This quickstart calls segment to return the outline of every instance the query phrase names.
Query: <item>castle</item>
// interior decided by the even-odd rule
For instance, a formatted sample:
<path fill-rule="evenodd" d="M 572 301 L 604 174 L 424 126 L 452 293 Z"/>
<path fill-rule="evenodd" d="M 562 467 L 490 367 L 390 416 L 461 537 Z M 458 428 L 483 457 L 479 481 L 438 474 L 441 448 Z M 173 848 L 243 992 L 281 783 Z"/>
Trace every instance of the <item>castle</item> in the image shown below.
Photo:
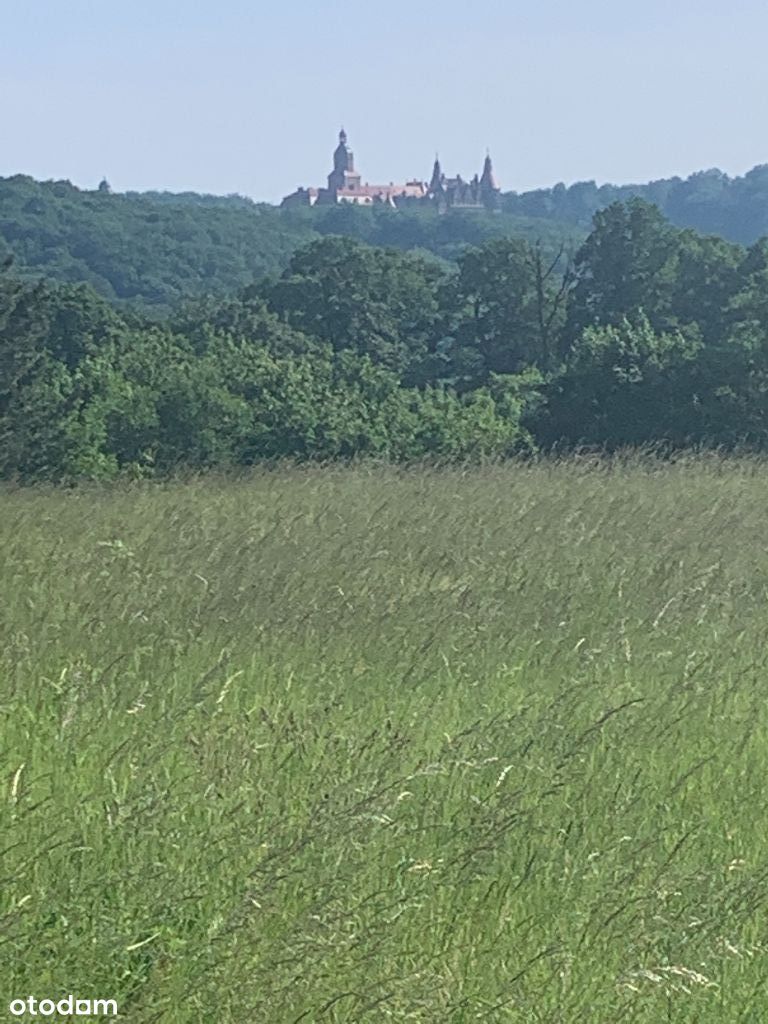
<path fill-rule="evenodd" d="M 413 179 L 402 184 L 374 185 L 362 183 L 360 173 L 355 170 L 353 152 L 347 147 L 347 135 L 342 127 L 339 136 L 339 143 L 333 155 L 333 169 L 327 178 L 327 188 L 300 188 L 282 200 L 282 206 L 307 206 L 349 203 L 362 206 L 385 205 L 395 208 L 416 203 L 433 206 L 442 212 L 451 208 L 490 210 L 497 209 L 500 190 L 495 180 L 490 154 L 486 156 L 482 173 L 465 182 L 460 175 L 449 179 L 443 174 L 439 159 L 435 161 L 430 182 Z"/>

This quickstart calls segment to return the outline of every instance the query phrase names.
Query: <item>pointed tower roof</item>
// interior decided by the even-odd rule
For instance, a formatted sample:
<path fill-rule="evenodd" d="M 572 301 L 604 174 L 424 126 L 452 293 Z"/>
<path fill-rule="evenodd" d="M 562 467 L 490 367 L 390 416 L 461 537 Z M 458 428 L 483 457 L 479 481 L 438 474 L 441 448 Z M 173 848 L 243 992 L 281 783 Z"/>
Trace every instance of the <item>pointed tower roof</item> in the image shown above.
<path fill-rule="evenodd" d="M 498 189 L 493 170 L 492 162 L 489 151 L 487 152 L 484 163 L 483 170 L 480 182 L 483 187 L 494 191 Z"/>
<path fill-rule="evenodd" d="M 347 147 L 347 134 L 343 127 L 342 127 L 339 133 L 339 142 L 334 153 L 334 168 L 336 172 L 354 171 L 354 159 L 352 151 Z"/>
<path fill-rule="evenodd" d="M 443 177 L 438 154 L 436 155 L 429 187 L 429 192 L 438 192 L 442 190 Z"/>
<path fill-rule="evenodd" d="M 354 160 L 354 155 L 347 145 L 347 135 L 343 126 L 338 134 L 339 142 L 333 154 L 333 169 L 328 177 L 328 190 L 333 191 L 345 187 L 348 175 L 355 175 Z"/>
<path fill-rule="evenodd" d="M 339 133 L 338 139 L 339 139 L 334 155 L 337 159 L 340 155 L 344 156 L 348 153 L 347 140 L 347 134 L 344 128 L 342 127 Z"/>

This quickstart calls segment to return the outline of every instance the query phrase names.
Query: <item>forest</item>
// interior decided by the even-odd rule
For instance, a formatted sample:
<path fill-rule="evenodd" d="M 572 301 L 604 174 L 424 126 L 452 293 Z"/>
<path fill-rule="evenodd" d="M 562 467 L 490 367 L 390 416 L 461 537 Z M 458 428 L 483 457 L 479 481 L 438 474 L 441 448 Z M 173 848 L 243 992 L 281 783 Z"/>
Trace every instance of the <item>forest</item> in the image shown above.
<path fill-rule="evenodd" d="M 561 182 L 552 188 L 540 189 L 520 194 L 508 193 L 502 199 L 503 209 L 512 214 L 536 218 L 546 218 L 564 224 L 587 228 L 595 212 L 619 201 L 640 198 L 657 206 L 675 226 L 693 228 L 703 233 L 717 234 L 729 240 L 749 245 L 768 233 L 768 165 L 758 165 L 742 176 L 731 177 L 717 169 L 697 172 L 684 179 L 677 177 L 662 179 L 645 184 L 614 185 L 608 184 L 599 186 L 593 181 L 579 182 L 567 187 Z"/>
<path fill-rule="evenodd" d="M 503 193 L 497 213 L 457 210 L 441 215 L 419 206 L 397 210 L 356 208 L 348 206 L 284 210 L 239 196 L 157 193 L 111 193 L 107 187 L 92 191 L 79 189 L 67 181 L 40 182 L 23 175 L 0 179 L 0 254 L 13 254 L 19 273 L 44 276 L 67 283 L 87 283 L 111 302 L 161 316 L 192 296 L 232 294 L 263 275 L 282 273 L 294 251 L 314 240 L 332 234 L 348 236 L 373 245 L 426 252 L 453 265 L 466 247 L 509 236 L 540 243 L 552 255 L 564 244 L 573 252 L 589 233 L 594 214 L 616 202 L 639 198 L 656 205 L 672 224 L 749 246 L 768 233 L 768 165 L 756 167 L 742 177 L 731 178 L 716 169 L 639 185 L 600 185 L 588 181 L 519 193 Z"/>
<path fill-rule="evenodd" d="M 111 193 L 107 187 L 93 191 L 81 190 L 67 181 L 42 182 L 20 175 L 0 180 L 0 257 L 13 255 L 19 273 L 28 276 L 40 275 L 66 283 L 87 283 L 112 303 L 161 317 L 192 296 L 232 294 L 263 275 L 282 273 L 294 251 L 314 240 L 333 234 L 348 236 L 370 244 L 428 252 L 441 261 L 454 262 L 464 247 L 511 235 L 542 242 L 555 252 L 563 240 L 570 244 L 584 238 L 584 227 L 508 212 L 493 214 L 456 211 L 444 217 L 429 209 L 361 209 L 348 206 L 285 210 L 238 196 L 221 197 L 191 193 Z"/>
<path fill-rule="evenodd" d="M 31 279 L 9 255 L 0 274 L 0 476 L 21 481 L 154 476 L 184 468 L 237 467 L 277 459 L 321 460 L 369 456 L 398 461 L 495 457 L 586 447 L 609 451 L 631 446 L 764 449 L 768 440 L 765 411 L 768 376 L 768 240 L 747 247 L 671 225 L 655 206 L 636 198 L 595 213 L 591 231 L 574 253 L 565 241 L 493 236 L 463 247 L 452 261 L 334 234 L 312 238 L 291 253 L 282 272 L 266 268 L 248 284 L 227 294 L 188 297 L 166 313 L 110 303 L 88 284 Z"/>

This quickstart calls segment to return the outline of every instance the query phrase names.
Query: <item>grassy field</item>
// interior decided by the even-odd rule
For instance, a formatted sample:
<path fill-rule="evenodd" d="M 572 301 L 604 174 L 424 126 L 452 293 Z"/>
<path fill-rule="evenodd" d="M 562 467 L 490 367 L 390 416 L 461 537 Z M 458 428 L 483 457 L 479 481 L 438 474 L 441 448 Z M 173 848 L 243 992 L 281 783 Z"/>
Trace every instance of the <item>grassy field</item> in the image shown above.
<path fill-rule="evenodd" d="M 768 1016 L 768 701 L 768 464 L 711 458 L 668 464 L 572 462 L 441 471 L 365 468 L 264 471 L 249 477 L 70 491 L 10 490 L 0 493 L 1 570 L 0 1019 L 13 998 L 113 998 L 129 1023 L 449 1022 L 762 1024 Z"/>

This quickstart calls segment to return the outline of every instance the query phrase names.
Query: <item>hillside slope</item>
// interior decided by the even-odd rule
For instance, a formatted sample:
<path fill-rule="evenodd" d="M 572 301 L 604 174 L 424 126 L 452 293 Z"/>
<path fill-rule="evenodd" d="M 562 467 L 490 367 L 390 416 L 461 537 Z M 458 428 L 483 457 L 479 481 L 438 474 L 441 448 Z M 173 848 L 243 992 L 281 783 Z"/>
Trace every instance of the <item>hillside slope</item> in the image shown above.
<path fill-rule="evenodd" d="M 768 164 L 755 167 L 742 177 L 729 177 L 717 168 L 698 172 L 685 179 L 676 177 L 640 184 L 598 186 L 594 181 L 579 182 L 567 187 L 561 183 L 553 187 L 519 194 L 509 193 L 502 198 L 503 208 L 511 214 L 554 220 L 588 229 L 594 213 L 617 201 L 625 201 L 634 197 L 641 198 L 656 205 L 672 223 L 679 227 L 693 228 L 705 234 L 719 235 L 730 241 L 748 245 L 768 234 Z"/>
<path fill-rule="evenodd" d="M 64 282 L 86 282 L 111 301 L 164 312 L 184 298 L 232 293 L 262 277 L 283 271 L 294 251 L 317 236 L 338 233 L 380 245 L 425 250 L 452 261 L 467 244 L 478 244 L 493 236 L 517 235 L 542 242 L 549 248 L 577 242 L 584 233 L 577 228 L 514 214 L 458 214 L 440 218 L 431 211 L 358 210 L 350 208 L 286 211 L 237 196 L 225 197 L 162 193 L 113 194 L 80 190 L 68 182 L 39 182 L 24 176 L 0 179 L 0 252 L 12 252 L 18 269 Z"/>
<path fill-rule="evenodd" d="M 39 182 L 19 176 L 0 180 L 0 245 L 11 251 L 20 270 L 29 270 L 63 282 L 86 282 L 107 299 L 149 307 L 170 307 L 186 296 L 233 291 L 283 266 L 296 248 L 312 238 L 312 229 L 287 224 L 275 208 L 235 197 L 224 199 L 198 196 L 118 195 L 79 190 L 68 182 Z"/>
<path fill-rule="evenodd" d="M 639 185 L 613 186 L 585 182 L 502 196 L 502 210 L 495 214 L 459 210 L 442 217 L 430 210 L 358 209 L 349 206 L 287 211 L 238 196 L 219 197 L 184 193 L 105 193 L 79 189 L 68 182 L 38 182 L 24 175 L 0 179 L 0 253 L 12 253 L 19 271 L 67 282 L 87 282 L 110 301 L 162 312 L 174 307 L 184 298 L 232 293 L 265 276 L 281 273 L 297 248 L 322 235 L 341 234 L 376 245 L 423 250 L 453 262 L 467 245 L 478 245 L 494 237 L 513 236 L 541 243 L 546 252 L 575 247 L 588 233 L 594 213 L 616 201 L 638 196 L 657 205 L 673 223 L 748 245 L 768 232 L 768 164 L 735 179 L 716 170 Z"/>

